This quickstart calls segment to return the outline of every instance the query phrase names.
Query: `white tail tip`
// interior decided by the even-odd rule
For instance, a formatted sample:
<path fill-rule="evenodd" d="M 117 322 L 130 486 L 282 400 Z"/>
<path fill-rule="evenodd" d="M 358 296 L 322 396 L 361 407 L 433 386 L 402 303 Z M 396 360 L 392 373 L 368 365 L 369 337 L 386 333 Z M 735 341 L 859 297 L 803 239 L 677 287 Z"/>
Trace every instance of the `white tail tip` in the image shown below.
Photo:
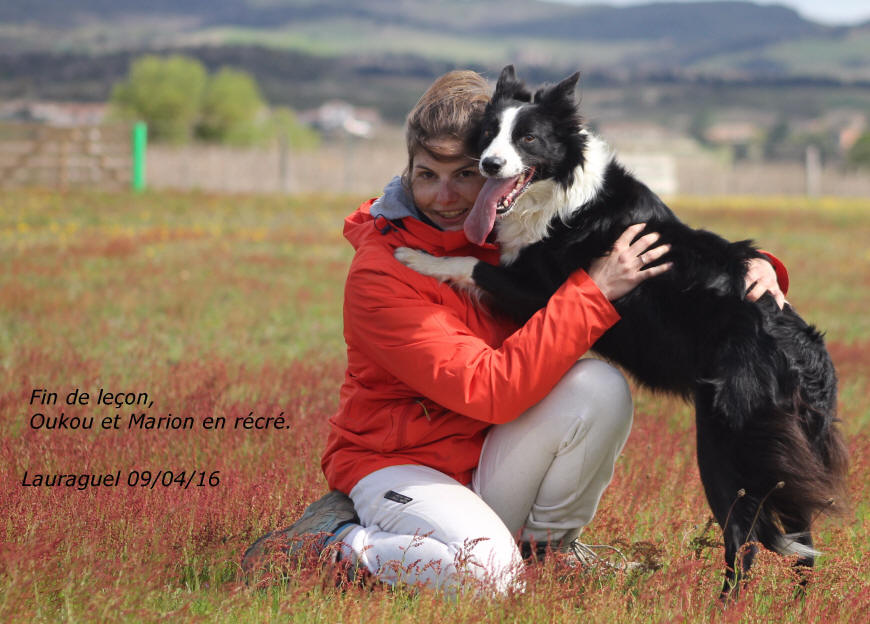
<path fill-rule="evenodd" d="M 814 558 L 820 556 L 821 552 L 811 547 L 796 541 L 797 539 L 806 535 L 806 533 L 792 533 L 785 534 L 777 539 L 774 546 L 777 552 L 785 556 L 793 555 L 797 555 L 801 558 Z"/>

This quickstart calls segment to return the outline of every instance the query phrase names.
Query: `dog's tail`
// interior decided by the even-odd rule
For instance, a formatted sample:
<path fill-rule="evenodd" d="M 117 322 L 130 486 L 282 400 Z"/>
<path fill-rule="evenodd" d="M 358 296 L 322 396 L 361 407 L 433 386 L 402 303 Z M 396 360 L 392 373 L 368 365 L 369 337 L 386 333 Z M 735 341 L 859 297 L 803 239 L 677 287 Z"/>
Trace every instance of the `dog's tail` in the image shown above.
<path fill-rule="evenodd" d="M 738 469 L 747 485 L 745 498 L 735 504 L 725 531 L 726 542 L 733 539 L 732 550 L 757 541 L 767 548 L 786 556 L 797 555 L 799 565 L 811 566 L 819 552 L 814 548 L 811 533 L 813 522 L 820 513 L 844 513 L 848 507 L 846 492 L 847 451 L 842 437 L 833 419 L 821 432 L 805 427 L 810 409 L 804 402 L 795 402 L 797 413 L 780 411 L 765 418 L 755 418 L 740 437 L 744 445 L 740 454 L 746 463 Z M 726 560 L 736 569 L 737 564 L 726 549 Z M 746 570 L 753 559 L 750 555 L 743 565 Z"/>
<path fill-rule="evenodd" d="M 736 434 L 740 481 L 746 484 L 747 495 L 734 522 L 738 542 L 759 541 L 766 547 L 786 555 L 797 554 L 803 564 L 811 565 L 815 555 L 810 534 L 813 523 L 821 513 L 845 513 L 849 507 L 846 479 L 848 468 L 848 453 L 836 416 L 836 373 L 820 336 L 813 328 L 805 325 L 799 333 L 791 332 L 789 341 L 779 341 L 788 351 L 778 351 L 771 355 L 780 361 L 766 368 L 761 357 L 752 365 L 745 364 L 716 391 L 726 390 L 724 399 L 714 401 L 714 413 Z M 767 395 L 766 402 L 754 397 L 749 418 L 736 418 L 721 406 L 737 409 L 732 399 L 739 389 L 733 384 L 747 377 L 744 385 L 753 386 L 748 378 L 760 368 L 765 370 L 754 378 L 756 394 Z"/>
<path fill-rule="evenodd" d="M 797 383 L 790 395 L 780 396 L 777 415 L 770 419 L 770 426 L 775 427 L 770 455 L 771 465 L 787 484 L 775 501 L 777 515 L 787 532 L 808 530 L 814 519 L 821 513 L 845 513 L 849 507 L 846 479 L 848 470 L 848 454 L 837 416 L 837 378 L 834 366 L 820 333 L 797 317 L 792 321 L 800 324 L 800 330 L 791 334 L 789 341 L 779 341 L 786 348 L 792 374 L 797 374 Z"/>
<path fill-rule="evenodd" d="M 808 531 L 819 513 L 844 513 L 849 507 L 847 494 L 846 477 L 848 469 L 848 454 L 845 442 L 832 412 L 820 413 L 819 409 L 809 404 L 799 395 L 793 399 L 793 410 L 775 415 L 760 426 L 767 431 L 769 443 L 765 463 L 778 480 L 785 485 L 771 496 L 768 509 L 787 533 Z M 788 546 L 795 541 L 784 536 L 772 547 L 787 555 L 792 549 Z"/>
<path fill-rule="evenodd" d="M 763 349 L 754 355 L 754 364 L 742 364 L 756 377 L 754 388 L 769 398 L 754 404 L 741 438 L 749 442 L 756 485 L 762 486 L 761 495 L 776 484 L 784 484 L 771 492 L 763 511 L 780 530 L 763 542 L 766 547 L 788 554 L 795 550 L 794 544 L 810 543 L 809 539 L 797 541 L 786 536 L 808 532 L 819 513 L 847 512 L 849 505 L 846 479 L 848 468 L 848 451 L 837 419 L 837 375 L 821 334 L 787 307 L 783 312 L 765 315 L 766 328 L 759 336 L 763 341 L 775 341 L 776 349 Z"/>

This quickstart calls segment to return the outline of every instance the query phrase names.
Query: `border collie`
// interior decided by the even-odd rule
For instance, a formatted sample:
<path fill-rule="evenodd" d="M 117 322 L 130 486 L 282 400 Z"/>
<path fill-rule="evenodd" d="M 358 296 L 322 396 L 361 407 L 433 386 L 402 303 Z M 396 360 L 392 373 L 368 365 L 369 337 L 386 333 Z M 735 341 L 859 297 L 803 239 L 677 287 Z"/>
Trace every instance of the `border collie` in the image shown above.
<path fill-rule="evenodd" d="M 812 566 L 815 556 L 810 527 L 817 514 L 843 498 L 847 455 L 836 421 L 836 373 L 819 332 L 802 320 L 787 303 L 781 311 L 769 293 L 754 303 L 745 300 L 746 261 L 761 256 L 749 241 L 729 242 L 711 232 L 693 229 L 682 223 L 654 193 L 619 164 L 603 142 L 583 128 L 573 93 L 580 73 L 531 94 L 509 66 L 503 70 L 482 121 L 479 142 L 481 171 L 487 179 L 464 226 L 469 240 L 482 244 L 495 224 L 502 264 L 495 266 L 469 258 L 440 258 L 406 248 L 397 249 L 396 258 L 417 271 L 480 292 L 497 308 L 523 323 L 542 306 L 571 273 L 607 253 L 629 225 L 643 223 L 662 236 L 657 244 L 669 243 L 672 251 L 653 264 L 672 262 L 671 270 L 647 280 L 613 303 L 622 318 L 592 347 L 597 353 L 625 368 L 642 386 L 677 394 L 695 403 L 699 471 L 707 499 L 724 536 L 726 569 L 723 597 L 752 565 L 757 543 L 784 555 L 796 554 L 798 565 Z"/>

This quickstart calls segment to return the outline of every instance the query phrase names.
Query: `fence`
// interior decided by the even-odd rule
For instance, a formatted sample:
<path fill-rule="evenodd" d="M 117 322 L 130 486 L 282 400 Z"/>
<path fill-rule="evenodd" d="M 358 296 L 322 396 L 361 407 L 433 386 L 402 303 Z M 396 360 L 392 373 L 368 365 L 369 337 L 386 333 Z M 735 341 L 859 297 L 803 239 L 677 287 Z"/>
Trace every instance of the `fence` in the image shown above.
<path fill-rule="evenodd" d="M 870 174 L 866 171 L 849 171 L 833 166 L 822 166 L 813 177 L 808 178 L 806 167 L 798 163 L 738 163 L 732 166 L 684 161 L 679 164 L 678 188 L 681 194 L 691 195 L 806 195 L 857 197 L 870 197 Z"/>
<path fill-rule="evenodd" d="M 404 141 L 398 129 L 369 140 L 349 138 L 330 141 L 313 151 L 283 150 L 277 147 L 249 149 L 196 145 L 181 146 L 149 145 L 146 178 L 148 188 L 232 192 L 296 193 L 301 192 L 342 192 L 373 196 L 405 166 Z M 57 188 L 82 187 L 117 189 L 131 186 L 130 127 L 122 125 L 61 128 L 35 124 L 0 124 L 0 186 L 45 186 Z M 848 172 L 832 166 L 816 166 L 815 173 L 808 178 L 808 167 L 802 164 L 740 163 L 731 166 L 701 154 L 677 156 L 646 151 L 623 153 L 623 161 L 656 191 L 662 194 L 711 195 L 801 195 L 808 194 L 870 197 L 870 176 L 865 172 Z"/>
<path fill-rule="evenodd" d="M 56 127 L 34 123 L 0 124 L 0 186 L 41 186 L 62 189 L 74 187 L 89 187 L 116 189 L 129 187 L 131 174 L 130 139 L 130 127 L 126 125 L 102 125 L 67 127 Z"/>
<path fill-rule="evenodd" d="M 405 164 L 404 141 L 400 133 L 396 132 L 374 139 L 345 138 L 326 142 L 314 150 L 295 151 L 278 148 L 236 148 L 217 146 L 193 145 L 177 147 L 151 144 L 148 149 L 147 180 L 149 187 L 155 189 L 194 189 L 224 192 L 257 192 L 280 193 L 315 192 L 342 192 L 358 194 L 377 194 L 391 177 L 400 173 Z"/>
<path fill-rule="evenodd" d="M 165 146 L 148 146 L 148 186 L 161 189 L 195 189 L 224 192 L 343 192 L 371 195 L 378 194 L 386 182 L 405 167 L 404 141 L 397 135 L 392 141 L 353 140 L 328 143 L 314 151 L 281 153 L 279 149 L 238 149 L 214 146 L 189 146 L 177 148 Z M 619 157 L 654 190 L 663 195 L 822 195 L 870 197 L 870 176 L 866 171 L 847 171 L 834 166 L 819 167 L 808 180 L 808 168 L 802 163 L 726 163 L 701 154 L 687 156 L 648 152 L 626 152 Z"/>

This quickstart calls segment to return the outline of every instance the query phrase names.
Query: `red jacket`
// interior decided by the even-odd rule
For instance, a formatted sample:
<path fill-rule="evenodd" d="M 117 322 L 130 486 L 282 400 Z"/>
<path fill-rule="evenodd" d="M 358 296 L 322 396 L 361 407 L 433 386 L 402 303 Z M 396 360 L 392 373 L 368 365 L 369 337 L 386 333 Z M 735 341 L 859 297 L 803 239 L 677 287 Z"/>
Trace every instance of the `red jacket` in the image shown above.
<path fill-rule="evenodd" d="M 496 246 L 479 247 L 468 243 L 463 231 L 440 231 L 412 217 L 401 220 L 402 227 L 391 226 L 383 217 L 375 221 L 370 214 L 371 199 L 345 220 L 344 235 L 356 249 L 345 286 L 344 327 L 348 363 L 338 411 L 330 420 L 331 428 L 321 465 L 330 487 L 348 493 L 361 478 L 380 468 L 407 463 L 429 466 L 467 484 L 478 461 L 486 430 L 493 424 L 509 422 L 545 397 L 572 365 L 620 317 L 585 271 L 576 271 L 551 298 L 546 306 L 519 329 L 512 321 L 492 313 L 464 293 L 402 265 L 392 255 L 399 245 L 425 250 L 435 255 L 472 256 L 494 264 L 499 261 Z M 782 263 L 771 256 L 783 292 L 789 281 Z"/>
<path fill-rule="evenodd" d="M 492 424 L 509 422 L 545 397 L 572 365 L 620 317 L 585 271 L 578 271 L 556 292 L 547 305 L 520 328 L 504 317 L 494 315 L 468 295 L 400 264 L 392 255 L 400 245 L 425 250 L 437 256 L 473 256 L 490 263 L 498 263 L 497 247 L 470 245 L 463 231 L 440 231 L 414 218 L 405 218 L 397 228 L 381 217 L 376 222 L 369 213 L 372 199 L 346 219 L 344 233 L 356 250 L 345 286 L 344 327 L 348 363 L 338 411 L 330 420 L 331 430 L 321 464 L 330 487 L 348 493 L 361 477 L 386 466 L 415 463 L 435 468 L 464 483 L 470 482 L 472 471 L 477 466 L 485 433 Z"/>

